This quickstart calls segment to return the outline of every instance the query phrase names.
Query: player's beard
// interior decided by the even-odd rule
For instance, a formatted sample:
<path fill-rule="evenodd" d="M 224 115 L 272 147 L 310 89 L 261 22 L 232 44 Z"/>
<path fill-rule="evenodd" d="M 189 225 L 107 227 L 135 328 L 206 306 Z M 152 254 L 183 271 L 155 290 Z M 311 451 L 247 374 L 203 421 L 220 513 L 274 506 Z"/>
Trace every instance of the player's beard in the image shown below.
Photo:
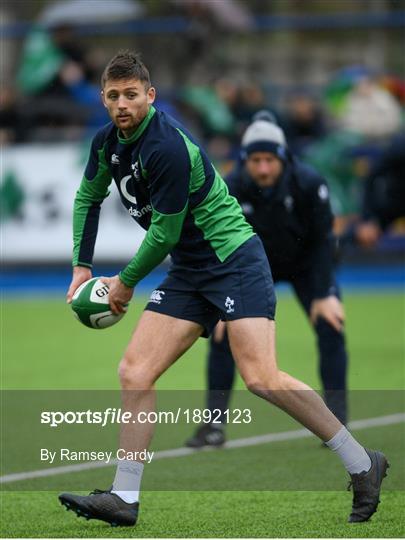
<path fill-rule="evenodd" d="M 123 115 L 117 115 L 116 118 L 116 125 L 120 128 L 126 130 L 134 129 L 138 126 L 140 122 L 137 122 L 135 117 L 131 114 L 127 114 Z"/>
<path fill-rule="evenodd" d="M 146 111 L 137 111 L 137 114 L 129 113 L 125 113 L 117 114 L 115 118 L 115 123 L 118 128 L 124 132 L 132 132 L 136 130 L 148 113 L 147 109 Z M 125 121 L 122 121 L 122 118 L 125 118 Z"/>

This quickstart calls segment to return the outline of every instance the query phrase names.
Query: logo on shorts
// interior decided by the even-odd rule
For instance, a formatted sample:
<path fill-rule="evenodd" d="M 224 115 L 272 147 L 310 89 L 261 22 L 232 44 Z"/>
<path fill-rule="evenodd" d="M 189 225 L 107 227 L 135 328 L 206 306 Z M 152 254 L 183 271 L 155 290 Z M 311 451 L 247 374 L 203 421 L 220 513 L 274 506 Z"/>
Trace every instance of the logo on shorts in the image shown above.
<path fill-rule="evenodd" d="M 165 295 L 165 292 L 160 290 L 153 290 L 150 297 L 150 302 L 158 304 L 160 304 L 162 300 L 163 300 L 162 295 Z"/>
<path fill-rule="evenodd" d="M 226 313 L 233 313 L 234 311 L 234 307 L 235 301 L 228 296 L 225 301 L 225 306 L 227 309 Z"/>

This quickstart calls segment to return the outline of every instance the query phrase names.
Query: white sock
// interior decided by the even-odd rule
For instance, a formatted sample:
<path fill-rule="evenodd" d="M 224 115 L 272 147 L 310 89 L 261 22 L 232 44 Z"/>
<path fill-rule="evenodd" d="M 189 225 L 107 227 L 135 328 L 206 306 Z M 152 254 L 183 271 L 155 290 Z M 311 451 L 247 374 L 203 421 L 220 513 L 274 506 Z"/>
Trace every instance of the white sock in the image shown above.
<path fill-rule="evenodd" d="M 371 460 L 364 448 L 358 443 L 344 426 L 335 434 L 335 436 L 325 443 L 332 451 L 336 452 L 338 456 L 342 459 L 345 469 L 351 474 L 357 474 L 370 469 L 371 465 Z"/>
<path fill-rule="evenodd" d="M 117 495 L 127 503 L 133 503 L 138 501 L 140 488 L 144 466 L 144 464 L 136 461 L 126 460 L 120 460 L 116 472 L 113 484 L 112 492 Z"/>

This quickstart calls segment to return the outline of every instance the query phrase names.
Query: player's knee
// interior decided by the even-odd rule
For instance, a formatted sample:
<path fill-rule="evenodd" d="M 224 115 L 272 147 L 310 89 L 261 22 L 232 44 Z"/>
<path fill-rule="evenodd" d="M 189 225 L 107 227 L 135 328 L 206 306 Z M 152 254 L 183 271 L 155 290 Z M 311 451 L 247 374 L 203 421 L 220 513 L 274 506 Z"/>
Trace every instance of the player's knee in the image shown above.
<path fill-rule="evenodd" d="M 275 404 L 277 403 L 275 391 L 274 393 L 273 389 L 267 387 L 261 383 L 254 383 L 252 384 L 248 384 L 247 386 L 248 390 L 254 394 L 255 395 L 271 403 Z"/>
<path fill-rule="evenodd" d="M 277 393 L 283 389 L 281 373 L 277 371 L 270 376 L 266 377 L 249 376 L 245 378 L 245 383 L 248 390 L 254 394 L 272 403 L 277 403 Z"/>
<path fill-rule="evenodd" d="M 154 382 L 151 378 L 150 373 L 141 366 L 139 366 L 125 357 L 121 361 L 119 365 L 118 373 L 122 390 L 128 389 L 147 390 L 153 386 Z"/>

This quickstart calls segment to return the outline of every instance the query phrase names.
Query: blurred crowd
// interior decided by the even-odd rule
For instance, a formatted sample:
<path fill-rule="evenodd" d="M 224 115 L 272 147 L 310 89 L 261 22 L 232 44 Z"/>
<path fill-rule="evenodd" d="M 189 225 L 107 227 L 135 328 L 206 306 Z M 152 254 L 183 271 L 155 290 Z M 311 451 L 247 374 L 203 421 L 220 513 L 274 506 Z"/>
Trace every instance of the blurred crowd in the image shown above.
<path fill-rule="evenodd" d="M 405 144 L 403 127 L 405 100 L 405 82 L 387 74 L 375 73 L 364 66 L 352 66 L 335 73 L 323 88 L 276 88 L 269 83 L 264 85 L 252 80 L 239 81 L 229 76 L 220 77 L 205 85 L 182 84 L 175 88 L 158 88 L 157 108 L 163 109 L 186 125 L 205 146 L 211 158 L 223 174 L 227 174 L 238 159 L 241 136 L 255 113 L 262 109 L 271 110 L 286 134 L 290 150 L 320 170 L 330 184 L 338 234 L 347 234 L 352 221 L 362 213 L 370 218 L 390 189 L 389 197 L 405 200 L 404 190 L 397 192 L 385 184 L 382 189 L 376 178 L 397 176 L 403 180 L 394 182 L 395 186 L 405 184 L 404 154 Z M 81 49 L 69 24 L 59 23 L 46 27 L 37 27 L 28 35 L 21 56 L 15 84 L 3 85 L 0 90 L 0 143 L 5 144 L 36 142 L 76 141 L 90 138 L 98 128 L 109 121 L 100 99 L 99 81 L 105 59 L 98 49 Z M 379 221 L 379 230 L 363 229 L 360 239 L 364 245 L 372 244 L 383 229 L 395 220 L 382 217 Z M 401 215 L 402 210 L 397 209 L 396 214 Z M 401 220 L 398 228 L 403 231 Z"/>

